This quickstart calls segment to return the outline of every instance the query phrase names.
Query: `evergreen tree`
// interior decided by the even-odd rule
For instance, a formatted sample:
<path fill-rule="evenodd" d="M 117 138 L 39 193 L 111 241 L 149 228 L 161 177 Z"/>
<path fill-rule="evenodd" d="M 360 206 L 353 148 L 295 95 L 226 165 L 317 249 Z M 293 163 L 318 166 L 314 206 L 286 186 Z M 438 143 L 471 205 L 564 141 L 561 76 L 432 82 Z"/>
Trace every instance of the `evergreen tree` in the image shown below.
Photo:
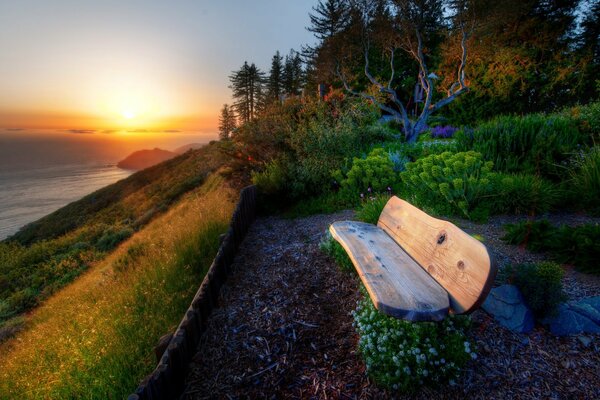
<path fill-rule="evenodd" d="M 236 124 L 236 119 L 234 111 L 228 104 L 224 104 L 221 110 L 221 114 L 219 120 L 219 136 L 221 139 L 225 139 L 229 138 L 231 134 L 236 127 L 237 123 Z"/>
<path fill-rule="evenodd" d="M 273 57 L 270 71 L 267 83 L 267 93 L 266 97 L 267 102 L 278 101 L 283 93 L 283 59 L 278 50 Z"/>
<path fill-rule="evenodd" d="M 347 26 L 349 18 L 349 5 L 347 0 L 327 0 L 324 2 L 320 0 L 317 7 L 313 7 L 314 14 L 310 13 L 309 14 L 311 26 L 307 27 L 307 30 L 315 34 L 315 37 L 320 40 L 324 40 L 333 36 L 342 31 Z"/>
<path fill-rule="evenodd" d="M 299 53 L 291 49 L 289 55 L 286 55 L 282 79 L 284 92 L 288 95 L 300 95 L 304 81 L 304 75 L 302 59 Z"/>
<path fill-rule="evenodd" d="M 229 78 L 231 83 L 229 87 L 233 92 L 233 97 L 235 100 L 233 107 L 242 123 L 246 123 L 255 118 L 259 110 L 259 106 L 263 92 L 264 78 L 264 73 L 252 63 L 250 66 L 246 61 L 239 71 L 233 71 Z"/>

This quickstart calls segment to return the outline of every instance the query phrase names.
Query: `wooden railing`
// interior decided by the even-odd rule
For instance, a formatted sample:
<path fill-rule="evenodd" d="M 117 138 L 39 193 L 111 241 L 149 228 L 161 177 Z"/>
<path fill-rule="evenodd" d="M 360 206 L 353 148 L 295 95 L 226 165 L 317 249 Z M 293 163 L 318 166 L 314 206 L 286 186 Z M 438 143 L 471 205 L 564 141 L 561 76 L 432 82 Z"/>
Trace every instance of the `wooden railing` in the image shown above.
<path fill-rule="evenodd" d="M 153 400 L 178 398 L 183 390 L 189 363 L 195 354 L 200 338 L 206 327 L 207 320 L 217 303 L 221 288 L 231 270 L 231 266 L 237 250 L 245 236 L 256 215 L 256 186 L 248 186 L 241 191 L 240 198 L 232 217 L 230 226 L 221 243 L 219 250 L 191 304 L 169 342 L 157 365 L 156 369 L 142 382 L 134 393 L 129 396 L 127 400 Z"/>

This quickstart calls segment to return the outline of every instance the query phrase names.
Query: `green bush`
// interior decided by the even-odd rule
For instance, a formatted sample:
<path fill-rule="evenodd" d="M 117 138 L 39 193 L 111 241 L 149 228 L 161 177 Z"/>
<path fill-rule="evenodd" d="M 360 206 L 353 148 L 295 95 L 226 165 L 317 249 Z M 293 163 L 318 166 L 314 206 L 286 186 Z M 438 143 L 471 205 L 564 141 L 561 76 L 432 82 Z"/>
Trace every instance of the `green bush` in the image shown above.
<path fill-rule="evenodd" d="M 364 222 L 373 224 L 377 224 L 380 215 L 385 206 L 390 198 L 390 195 L 376 195 L 370 197 L 363 201 L 357 210 L 356 215 L 359 220 Z"/>
<path fill-rule="evenodd" d="M 133 230 L 128 227 L 109 227 L 102 235 L 97 242 L 95 247 L 100 251 L 106 252 L 111 250 L 115 247 L 120 243 L 129 237 L 133 234 Z"/>
<path fill-rule="evenodd" d="M 384 315 L 375 309 L 368 296 L 358 302 L 357 308 L 354 312 L 354 325 L 360 337 L 359 348 L 365 362 L 367 371 L 377 384 L 387 388 L 404 392 L 416 392 L 421 385 L 437 385 L 450 382 L 457 378 L 468 361 L 477 357 L 466 335 L 470 322 L 469 317 L 447 317 L 442 323 L 422 322 L 414 323 Z"/>
<path fill-rule="evenodd" d="M 345 250 L 332 236 L 328 231 L 325 238 L 320 244 L 320 248 L 323 252 L 329 256 L 334 259 L 337 264 L 343 271 L 350 272 L 356 272 L 353 264 Z"/>
<path fill-rule="evenodd" d="M 333 174 L 334 178 L 341 183 L 342 190 L 349 194 L 370 193 L 383 193 L 391 190 L 391 186 L 395 185 L 398 180 L 398 176 L 394 171 L 394 165 L 386 151 L 381 148 L 374 148 L 365 159 L 354 158 L 352 166 L 345 176 L 338 170 Z"/>
<path fill-rule="evenodd" d="M 484 161 L 480 153 L 469 151 L 470 152 L 453 153 L 447 152 L 437 155 L 430 155 L 407 165 L 407 170 L 401 173 L 401 177 L 406 186 L 405 190 L 411 196 L 414 203 L 422 207 L 426 206 L 442 213 L 448 213 L 461 214 L 469 218 L 485 213 L 482 201 L 486 196 L 490 196 L 493 188 L 493 180 L 494 176 L 491 172 L 494 163 Z"/>
<path fill-rule="evenodd" d="M 557 262 L 573 264 L 578 269 L 585 272 L 600 273 L 600 238 L 600 224 L 590 224 L 574 227 L 570 227 L 565 225 L 558 227 L 551 225 L 547 220 L 537 221 L 527 221 L 516 224 L 509 224 L 505 226 L 507 234 L 501 239 L 511 244 L 524 245 L 530 250 L 548 252 Z"/>
<path fill-rule="evenodd" d="M 561 266 L 552 262 L 543 262 L 536 264 L 522 264 L 514 266 L 510 265 L 506 266 L 503 272 L 507 282 L 516 285 L 522 293 L 527 304 L 537 318 L 541 318 L 555 314 L 560 303 L 564 302 L 567 299 L 563 292 L 562 283 L 564 272 Z"/>
<path fill-rule="evenodd" d="M 577 121 L 573 118 L 562 115 L 531 114 L 526 116 L 514 117 L 506 116 L 497 118 L 481 125 L 472 132 L 463 130 L 455 135 L 458 147 L 460 151 L 472 150 L 481 153 L 484 159 L 493 161 L 495 167 L 498 171 L 539 175 L 556 178 L 560 177 L 562 171 L 558 165 L 565 161 L 569 158 L 569 154 L 577 150 L 577 145 L 582 145 L 590 142 L 590 136 L 580 131 Z"/>
<path fill-rule="evenodd" d="M 267 164 L 266 168 L 262 171 L 258 172 L 253 170 L 251 175 L 253 184 L 256 185 L 259 191 L 267 195 L 273 195 L 278 194 L 284 190 L 287 180 L 285 167 L 282 164 L 281 160 L 276 160 Z"/>
<path fill-rule="evenodd" d="M 545 213 L 554 207 L 558 202 L 561 197 L 560 191 L 556 185 L 549 181 L 533 175 L 516 174 L 518 175 L 498 174 L 494 180 L 494 196 L 490 199 L 494 213 L 512 213 L 516 214 L 537 213 Z"/>
<path fill-rule="evenodd" d="M 571 180 L 570 185 L 573 194 L 578 204 L 587 209 L 596 213 L 600 211 L 600 206 L 599 202 L 600 196 L 600 146 L 595 146 L 590 151 L 583 153 L 581 158 L 576 161 L 574 166 L 570 171 Z"/>

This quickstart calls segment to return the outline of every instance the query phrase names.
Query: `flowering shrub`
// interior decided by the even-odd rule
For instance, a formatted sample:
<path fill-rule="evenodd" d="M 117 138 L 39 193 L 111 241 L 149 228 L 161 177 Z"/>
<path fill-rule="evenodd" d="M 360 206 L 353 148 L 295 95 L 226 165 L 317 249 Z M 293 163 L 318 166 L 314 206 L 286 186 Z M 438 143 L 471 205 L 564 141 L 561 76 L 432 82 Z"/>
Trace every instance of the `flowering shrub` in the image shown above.
<path fill-rule="evenodd" d="M 442 139 L 451 138 L 458 129 L 454 127 L 450 126 L 437 126 L 431 129 L 431 134 L 432 138 L 437 138 Z"/>
<path fill-rule="evenodd" d="M 422 385 L 434 385 L 448 382 L 452 384 L 468 361 L 477 357 L 465 333 L 471 323 L 468 317 L 449 317 L 440 323 L 426 322 L 413 323 L 403 320 L 389 317 L 377 311 L 366 295 L 359 303 L 353 314 L 355 327 L 360 336 L 359 349 L 366 363 L 367 371 L 377 384 L 392 389 L 406 392 L 413 391 Z"/>
<path fill-rule="evenodd" d="M 356 211 L 356 215 L 357 219 L 363 222 L 374 224 L 377 224 L 380 215 L 385 206 L 389 200 L 391 196 L 391 187 L 389 193 L 385 194 L 379 194 L 371 196 L 364 200 L 360 206 Z"/>
<path fill-rule="evenodd" d="M 481 199 L 492 192 L 494 175 L 491 171 L 493 166 L 493 162 L 485 162 L 480 153 L 471 151 L 458 153 L 445 152 L 438 155 L 431 155 L 408 164 L 406 170 L 400 174 L 402 181 L 406 184 L 408 193 L 412 195 L 415 202 L 421 206 L 425 205 L 435 208 L 439 211 L 454 213 L 458 212 L 469 218 L 479 204 Z"/>

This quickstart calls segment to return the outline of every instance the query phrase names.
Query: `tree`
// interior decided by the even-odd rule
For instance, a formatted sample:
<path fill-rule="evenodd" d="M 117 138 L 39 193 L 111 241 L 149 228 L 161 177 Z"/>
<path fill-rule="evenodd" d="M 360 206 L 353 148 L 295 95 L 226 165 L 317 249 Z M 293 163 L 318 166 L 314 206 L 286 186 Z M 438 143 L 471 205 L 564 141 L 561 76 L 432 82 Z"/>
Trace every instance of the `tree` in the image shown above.
<path fill-rule="evenodd" d="M 219 135 L 220 139 L 228 139 L 233 131 L 237 125 L 236 118 L 235 114 L 233 110 L 228 104 L 224 104 L 221 110 L 221 114 L 219 120 Z"/>
<path fill-rule="evenodd" d="M 321 0 L 316 7 L 313 7 L 314 14 L 309 13 L 309 17 L 311 22 L 311 26 L 307 27 L 307 30 L 315 34 L 316 38 L 322 41 L 327 39 L 341 32 L 348 25 L 349 17 L 349 5 L 347 0 L 327 0 L 324 2 Z"/>
<path fill-rule="evenodd" d="M 283 93 L 283 57 L 281 56 L 278 50 L 272 58 L 271 68 L 267 82 L 267 102 L 278 101 Z"/>
<path fill-rule="evenodd" d="M 256 117 L 263 92 L 264 78 L 264 73 L 252 63 L 250 66 L 246 61 L 238 71 L 233 71 L 229 78 L 231 83 L 229 87 L 233 92 L 233 97 L 235 100 L 233 107 L 242 123 L 248 122 Z"/>
<path fill-rule="evenodd" d="M 436 34 L 442 25 L 442 2 L 438 0 L 393 0 L 390 5 L 392 20 L 391 29 L 375 30 L 373 23 L 385 10 L 385 2 L 373 0 L 355 1 L 355 6 L 361 14 L 364 64 L 364 74 L 370 83 L 377 90 L 378 94 L 373 94 L 366 91 L 356 91 L 351 88 L 347 78 L 340 65 L 338 65 L 338 74 L 346 90 L 353 94 L 358 95 L 371 101 L 381 109 L 392 115 L 398 122 L 402 123 L 404 136 L 408 142 L 414 142 L 425 128 L 430 115 L 447 105 L 469 90 L 465 77 L 465 70 L 467 59 L 467 41 L 468 37 L 465 20 L 458 18 L 455 28 L 462 33 L 460 44 L 460 60 L 454 81 L 449 85 L 443 98 L 435 101 L 437 75 L 428 68 L 429 50 L 426 46 L 427 40 Z M 418 82 L 424 93 L 423 106 L 416 120 L 411 120 L 405 104 L 399 97 L 395 84 L 396 74 L 395 56 L 398 50 L 404 50 L 418 63 Z M 389 78 L 385 83 L 371 71 L 370 49 L 374 39 L 387 50 L 389 65 Z"/>
<path fill-rule="evenodd" d="M 302 62 L 302 59 L 299 53 L 291 49 L 289 54 L 285 58 L 285 62 L 282 77 L 283 88 L 285 93 L 293 96 L 301 94 L 304 78 L 304 74 Z"/>

